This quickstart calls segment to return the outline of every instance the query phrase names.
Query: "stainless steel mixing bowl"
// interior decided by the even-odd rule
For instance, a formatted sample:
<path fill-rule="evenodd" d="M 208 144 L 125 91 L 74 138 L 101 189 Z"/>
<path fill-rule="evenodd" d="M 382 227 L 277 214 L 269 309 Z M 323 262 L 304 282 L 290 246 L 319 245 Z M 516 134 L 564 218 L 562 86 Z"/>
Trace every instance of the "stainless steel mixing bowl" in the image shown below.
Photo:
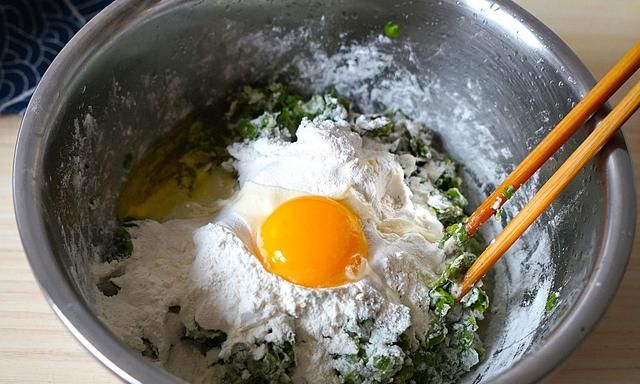
<path fill-rule="evenodd" d="M 178 379 L 151 365 L 121 344 L 93 313 L 95 285 L 90 271 L 114 224 L 114 201 L 126 171 L 121 164 L 127 153 L 139 154 L 186 115 L 224 104 L 226 95 L 244 84 L 283 80 L 308 93 L 332 86 L 366 111 L 399 108 L 433 128 L 441 137 L 447 151 L 462 164 L 473 208 L 492 188 L 572 106 L 593 83 L 593 78 L 571 51 L 541 23 L 509 1 L 460 0 L 390 2 L 386 1 L 221 1 L 123 0 L 115 2 L 86 25 L 60 53 L 41 81 L 26 111 L 17 143 L 14 176 L 14 195 L 19 229 L 31 266 L 54 311 L 87 349 L 122 378 L 130 382 L 173 383 Z M 465 383 L 529 383 L 541 379 L 571 353 L 598 321 L 614 294 L 628 259 L 634 231 L 635 203 L 630 160 L 621 134 L 616 137 L 497 266 L 490 280 L 493 291 L 493 310 L 484 324 L 487 359 L 463 379 Z M 510 203 L 503 222 L 513 215 L 593 126 L 597 117 L 579 135 L 568 143 Z M 392 20 L 401 26 L 401 35 L 393 40 L 379 36 L 386 22 Z M 544 309 L 549 292 L 560 290 L 559 304 L 549 312 Z M 483 234 L 489 239 L 503 224 L 495 219 Z"/>

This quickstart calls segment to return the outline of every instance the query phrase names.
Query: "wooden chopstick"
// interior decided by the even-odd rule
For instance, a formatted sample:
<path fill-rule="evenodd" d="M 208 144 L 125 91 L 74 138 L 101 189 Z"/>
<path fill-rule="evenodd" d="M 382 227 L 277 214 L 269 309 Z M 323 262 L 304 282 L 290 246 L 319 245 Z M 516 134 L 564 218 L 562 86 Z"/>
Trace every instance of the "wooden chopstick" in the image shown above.
<path fill-rule="evenodd" d="M 623 83 L 627 81 L 630 77 L 640 66 L 640 42 L 633 47 L 625 55 L 587 94 L 560 122 L 495 190 L 476 210 L 465 222 L 465 229 L 469 237 L 473 236 L 482 225 L 497 212 L 514 192 L 540 168 L 585 122 L 594 113 L 608 100 Z"/>
<path fill-rule="evenodd" d="M 489 246 L 483 252 L 464 275 L 458 297 L 459 301 L 485 274 L 565 188 L 588 162 L 594 157 L 613 135 L 640 106 L 640 80 L 624 97 L 621 101 L 600 123 L 579 147 L 569 157 L 525 206 L 511 221 Z"/>

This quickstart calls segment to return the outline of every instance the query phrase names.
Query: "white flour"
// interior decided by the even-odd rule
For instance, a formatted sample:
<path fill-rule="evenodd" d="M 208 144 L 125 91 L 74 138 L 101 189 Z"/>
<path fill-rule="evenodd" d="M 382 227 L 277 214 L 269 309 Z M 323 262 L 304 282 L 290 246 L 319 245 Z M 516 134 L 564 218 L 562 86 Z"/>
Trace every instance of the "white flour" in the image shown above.
<path fill-rule="evenodd" d="M 433 280 L 442 269 L 443 253 L 433 242 L 442 236 L 442 226 L 429 210 L 413 204 L 411 190 L 403 183 L 404 171 L 398 160 L 386 147 L 354 134 L 339 113 L 328 120 L 301 123 L 296 143 L 264 138 L 230 147 L 230 152 L 236 160 L 231 164 L 238 172 L 241 191 L 210 224 L 199 220 L 173 220 L 162 224 L 152 221 L 138 222 L 138 227 L 131 229 L 134 251 L 129 259 L 98 266 L 97 275 L 122 288 L 115 296 L 97 295 L 99 314 L 113 331 L 134 349 L 145 351 L 149 342 L 157 347 L 157 357 L 166 368 L 189 381 L 201 382 L 222 376 L 221 365 L 207 366 L 230 356 L 236 343 L 256 345 L 264 341 L 278 344 L 295 341 L 295 382 L 338 382 L 333 355 L 354 355 L 359 349 L 349 331 L 360 322 L 369 320 L 375 323 L 368 345 L 370 355 L 395 355 L 404 353 L 394 344 L 411 325 L 414 337 L 424 337 L 430 323 L 427 281 Z M 335 288 L 313 289 L 292 284 L 266 271 L 251 250 L 250 239 L 270 205 L 293 195 L 312 194 L 344 199 L 360 215 L 369 247 L 369 266 L 362 280 Z M 189 350 L 181 340 L 185 327 L 225 331 L 227 338 L 220 348 L 214 348 L 204 356 Z M 258 358 L 264 348 L 256 347 L 253 353 Z M 173 306 L 181 306 L 178 314 L 168 311 Z M 413 163 L 403 155 L 403 164 Z M 421 232 L 411 228 L 428 228 Z"/>

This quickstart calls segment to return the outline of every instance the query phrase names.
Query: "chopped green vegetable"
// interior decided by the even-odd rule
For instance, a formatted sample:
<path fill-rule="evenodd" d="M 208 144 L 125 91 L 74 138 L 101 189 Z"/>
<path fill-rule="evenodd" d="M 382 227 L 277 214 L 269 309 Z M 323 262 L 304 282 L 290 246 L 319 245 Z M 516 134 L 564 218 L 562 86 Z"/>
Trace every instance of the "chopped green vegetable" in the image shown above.
<path fill-rule="evenodd" d="M 455 304 L 455 299 L 453 295 L 444 287 L 436 287 L 430 292 L 430 296 L 432 300 L 432 304 L 435 314 L 439 317 L 444 317 L 448 312 Z"/>
<path fill-rule="evenodd" d="M 446 228 L 446 232 L 445 237 L 446 239 L 450 238 L 454 238 L 457 242 L 462 244 L 466 242 L 468 238 L 468 235 L 464 226 L 464 224 L 460 223 L 456 223 Z"/>
<path fill-rule="evenodd" d="M 126 228 L 127 224 L 123 222 L 117 225 L 113 232 L 112 239 L 107 247 L 107 249 L 102 258 L 102 262 L 109 262 L 118 261 L 129 257 L 133 251 L 133 244 L 129 233 Z"/>
<path fill-rule="evenodd" d="M 371 338 L 376 329 L 373 319 L 366 319 L 368 320 L 354 322 L 347 325 L 348 332 L 357 348 L 357 353 L 348 355 L 337 355 L 334 357 L 335 361 L 335 368 L 344 383 L 387 383 L 392 381 L 398 372 L 402 369 L 405 355 L 402 348 L 396 344 L 387 349 L 381 350 L 377 350 Z M 405 348 L 410 349 L 409 344 Z"/>
<path fill-rule="evenodd" d="M 512 197 L 515 192 L 515 188 L 513 185 L 509 185 L 503 189 L 502 194 L 504 198 L 508 200 Z"/>
<path fill-rule="evenodd" d="M 196 322 L 195 324 L 195 328 L 186 328 L 183 339 L 192 342 L 195 348 L 199 350 L 202 354 L 206 354 L 211 349 L 220 347 L 227 339 L 226 333 L 220 330 L 210 330 L 201 328 Z"/>
<path fill-rule="evenodd" d="M 224 383 L 240 384 L 263 383 L 268 384 L 291 383 L 291 375 L 292 371 L 295 366 L 295 358 L 293 345 L 293 341 L 279 345 L 268 342 L 258 346 L 265 349 L 261 357 L 257 357 L 254 353 L 255 347 L 240 343 L 233 345 L 231 355 L 222 362 L 226 367 Z"/>
<path fill-rule="evenodd" d="M 104 295 L 108 297 L 117 295 L 121 288 L 121 287 L 116 284 L 111 280 L 109 279 L 110 280 L 99 281 L 96 285 L 96 286 L 100 292 Z"/>
<path fill-rule="evenodd" d="M 445 157 L 444 159 L 439 162 L 440 166 L 444 168 L 444 171 L 438 179 L 433 183 L 441 190 L 447 190 L 452 188 L 456 188 L 460 187 L 461 183 L 461 179 L 457 175 L 455 164 L 451 159 Z"/>
<path fill-rule="evenodd" d="M 142 336 L 141 341 L 143 342 L 145 349 L 141 352 L 143 356 L 153 360 L 157 360 L 158 358 L 159 352 L 157 346 L 154 344 L 148 339 Z"/>
<path fill-rule="evenodd" d="M 276 344 L 271 342 L 257 341 L 255 345 L 250 345 L 242 343 L 237 343 L 231 346 L 231 352 L 225 359 L 214 363 L 225 365 L 225 383 L 247 384 L 254 383 L 291 383 L 290 375 L 295 365 L 295 359 L 293 347 L 294 339 L 282 344 Z M 207 355 L 212 349 L 220 348 L 227 339 L 226 333 L 220 330 L 211 330 L 202 328 L 199 324 L 195 323 L 195 327 L 186 327 L 185 334 L 182 339 L 189 342 L 203 355 Z M 172 313 L 179 313 L 180 307 L 174 305 Z M 262 349 L 261 353 L 255 352 Z"/>
<path fill-rule="evenodd" d="M 454 187 L 447 190 L 446 195 L 451 199 L 452 203 L 460 207 L 463 207 L 467 205 L 467 201 L 466 199 L 457 187 Z"/>
<path fill-rule="evenodd" d="M 419 138 L 414 137 L 409 140 L 410 152 L 413 155 L 418 157 L 427 158 L 427 159 L 431 157 L 430 149 L 424 141 Z"/>
<path fill-rule="evenodd" d="M 323 96 L 315 95 L 307 99 L 291 93 L 287 88 L 280 84 L 273 84 L 263 88 L 257 88 L 245 87 L 240 95 L 232 102 L 228 111 L 225 115 L 228 128 L 231 132 L 231 137 L 249 140 L 253 140 L 263 136 L 267 137 L 280 138 L 292 141 L 296 139 L 295 133 L 303 119 L 333 119 L 339 117 L 346 118 L 346 109 L 349 105 L 336 97 L 329 94 Z"/>
<path fill-rule="evenodd" d="M 373 129 L 365 132 L 364 134 L 367 136 L 372 137 L 386 137 L 390 135 L 392 133 L 393 129 L 393 123 L 389 123 L 381 127 Z"/>
<path fill-rule="evenodd" d="M 260 133 L 257 127 L 251 123 L 248 119 L 241 119 L 237 125 L 241 136 L 249 140 L 253 140 L 258 138 Z"/>
<path fill-rule="evenodd" d="M 402 372 L 411 371 L 412 377 L 426 377 L 425 383 L 449 383 L 457 381 L 461 375 L 467 372 L 485 356 L 485 350 L 477 333 L 478 321 L 484 318 L 484 314 L 490 305 L 488 295 L 477 285 L 456 305 L 455 298 L 458 288 L 457 282 L 476 259 L 476 253 L 483 248 L 477 239 L 469 238 L 462 223 L 456 223 L 446 229 L 443 246 L 447 239 L 455 239 L 457 246 L 446 252 L 458 252 L 456 256 L 452 256 L 439 278 L 430 284 L 430 309 L 435 317 L 423 343 L 410 356 L 411 363 L 404 365 Z"/>
<path fill-rule="evenodd" d="M 394 38 L 398 36 L 400 32 L 400 28 L 399 25 L 390 21 L 385 24 L 384 28 L 384 32 L 387 37 Z"/>
<path fill-rule="evenodd" d="M 464 210 L 460 207 L 453 205 L 446 208 L 440 209 L 434 208 L 436 215 L 438 219 L 442 224 L 447 226 L 452 225 L 459 222 L 463 220 L 465 216 L 464 214 Z"/>
<path fill-rule="evenodd" d="M 559 296 L 559 292 L 555 291 L 551 291 L 548 296 L 547 301 L 545 307 L 546 312 L 550 312 L 556 306 Z"/>
<path fill-rule="evenodd" d="M 484 313 L 488 309 L 489 305 L 489 300 L 487 295 L 481 288 L 475 287 L 460 301 L 464 308 L 469 308 L 473 309 L 476 313 Z"/>
<path fill-rule="evenodd" d="M 476 258 L 476 254 L 469 252 L 463 252 L 447 264 L 443 272 L 439 278 L 432 283 L 432 287 L 444 286 L 447 281 L 451 281 L 460 278 L 465 271 L 472 265 Z"/>

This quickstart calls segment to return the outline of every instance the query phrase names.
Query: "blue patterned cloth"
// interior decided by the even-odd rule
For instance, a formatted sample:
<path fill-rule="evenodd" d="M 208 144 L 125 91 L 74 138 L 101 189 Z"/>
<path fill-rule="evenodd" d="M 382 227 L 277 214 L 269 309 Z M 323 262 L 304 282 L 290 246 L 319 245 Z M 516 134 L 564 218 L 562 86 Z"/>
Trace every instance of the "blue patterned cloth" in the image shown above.
<path fill-rule="evenodd" d="M 0 0 L 0 113 L 17 113 L 24 110 L 38 82 L 49 65 L 61 49 L 82 26 L 113 0 Z"/>

